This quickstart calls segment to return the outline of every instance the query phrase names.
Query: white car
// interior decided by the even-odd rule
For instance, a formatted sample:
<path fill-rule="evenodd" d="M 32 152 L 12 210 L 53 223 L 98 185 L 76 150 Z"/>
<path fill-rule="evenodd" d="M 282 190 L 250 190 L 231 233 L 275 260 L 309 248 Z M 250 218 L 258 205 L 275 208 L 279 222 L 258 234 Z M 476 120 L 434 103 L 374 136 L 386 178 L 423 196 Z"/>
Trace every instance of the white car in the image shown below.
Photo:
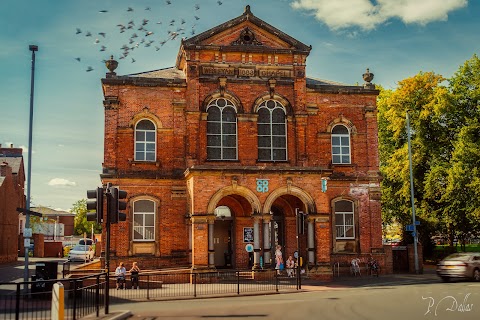
<path fill-rule="evenodd" d="M 68 261 L 90 261 L 94 259 L 94 251 L 92 246 L 88 245 L 76 245 L 69 251 L 68 256 Z"/>

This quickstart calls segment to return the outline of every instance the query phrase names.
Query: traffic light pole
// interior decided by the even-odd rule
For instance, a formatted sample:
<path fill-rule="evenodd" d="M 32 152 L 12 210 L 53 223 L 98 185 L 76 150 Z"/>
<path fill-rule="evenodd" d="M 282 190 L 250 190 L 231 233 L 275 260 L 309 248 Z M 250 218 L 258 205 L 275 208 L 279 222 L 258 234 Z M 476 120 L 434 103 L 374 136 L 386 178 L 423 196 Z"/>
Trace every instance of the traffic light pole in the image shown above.
<path fill-rule="evenodd" d="M 106 200 L 107 205 L 105 217 L 106 237 L 105 260 L 105 267 L 107 274 L 106 278 L 107 280 L 105 296 L 105 314 L 109 314 L 109 285 L 110 255 L 110 242 L 111 226 L 110 207 L 111 201 L 110 182 L 107 186 L 105 194 L 107 201 Z"/>

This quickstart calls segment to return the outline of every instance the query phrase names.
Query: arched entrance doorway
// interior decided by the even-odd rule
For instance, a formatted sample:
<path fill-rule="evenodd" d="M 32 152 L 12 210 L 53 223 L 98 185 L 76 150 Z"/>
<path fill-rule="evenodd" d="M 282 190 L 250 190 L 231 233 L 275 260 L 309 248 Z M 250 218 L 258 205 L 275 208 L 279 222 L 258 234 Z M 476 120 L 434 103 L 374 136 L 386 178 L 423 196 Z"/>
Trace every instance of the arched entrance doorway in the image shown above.
<path fill-rule="evenodd" d="M 296 258 L 300 257 L 302 263 L 306 261 L 307 255 L 307 247 L 306 222 L 307 206 L 303 203 L 301 199 L 296 196 L 289 194 L 284 194 L 277 197 L 273 202 L 270 211 L 271 215 L 270 232 L 270 241 L 271 245 L 270 250 L 272 258 L 274 261 L 276 245 L 281 245 L 284 262 L 290 255 Z M 276 264 L 273 260 L 271 264 Z"/>
<path fill-rule="evenodd" d="M 214 259 L 216 268 L 231 268 L 233 264 L 232 261 L 233 248 L 232 244 L 233 240 L 234 223 L 231 210 L 228 206 L 220 206 L 215 209 L 215 214 L 214 237 L 213 235 L 214 243 Z"/>
<path fill-rule="evenodd" d="M 221 198 L 218 202 L 214 211 L 215 217 L 213 232 L 214 266 L 217 268 L 246 268 L 253 265 L 253 254 L 246 251 L 246 244 L 253 244 L 253 239 L 247 236 L 253 229 L 253 223 L 252 214 L 254 210 L 250 201 L 242 195 L 238 194 L 228 194 Z"/>

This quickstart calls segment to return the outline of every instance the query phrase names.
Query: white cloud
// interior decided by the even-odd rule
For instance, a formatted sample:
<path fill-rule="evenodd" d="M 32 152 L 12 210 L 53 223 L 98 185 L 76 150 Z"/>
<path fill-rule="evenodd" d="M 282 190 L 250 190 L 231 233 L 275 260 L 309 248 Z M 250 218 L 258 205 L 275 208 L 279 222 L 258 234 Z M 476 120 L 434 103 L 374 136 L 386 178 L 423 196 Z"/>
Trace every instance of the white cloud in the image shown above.
<path fill-rule="evenodd" d="M 435 21 L 443 21 L 448 19 L 448 13 L 455 10 L 462 8 L 468 5 L 468 0 L 390 0 L 344 0 L 340 1 L 324 0 L 295 0 L 290 4 L 294 9 L 311 11 L 319 21 L 324 22 L 331 30 L 338 30 L 352 28 L 359 28 L 365 30 L 371 30 L 382 24 L 386 23 L 392 19 L 399 19 L 406 24 L 418 24 L 423 25 Z"/>
<path fill-rule="evenodd" d="M 54 178 L 50 180 L 48 184 L 50 186 L 76 186 L 76 182 L 73 182 L 66 179 L 60 178 Z"/>

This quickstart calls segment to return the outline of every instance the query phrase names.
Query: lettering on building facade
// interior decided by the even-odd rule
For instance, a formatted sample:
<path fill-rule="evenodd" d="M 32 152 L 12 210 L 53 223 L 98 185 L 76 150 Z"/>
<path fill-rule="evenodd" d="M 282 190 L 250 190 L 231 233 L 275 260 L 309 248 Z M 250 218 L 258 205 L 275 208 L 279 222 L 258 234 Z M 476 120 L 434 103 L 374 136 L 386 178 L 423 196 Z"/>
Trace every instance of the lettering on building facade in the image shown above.
<path fill-rule="evenodd" d="M 206 66 L 202 66 L 202 75 L 234 76 L 237 75 L 240 77 L 255 77 L 255 76 L 263 78 L 293 78 L 293 70 L 283 69 L 274 69 L 270 68 L 266 69 L 260 69 L 236 67 L 222 67 Z"/>

